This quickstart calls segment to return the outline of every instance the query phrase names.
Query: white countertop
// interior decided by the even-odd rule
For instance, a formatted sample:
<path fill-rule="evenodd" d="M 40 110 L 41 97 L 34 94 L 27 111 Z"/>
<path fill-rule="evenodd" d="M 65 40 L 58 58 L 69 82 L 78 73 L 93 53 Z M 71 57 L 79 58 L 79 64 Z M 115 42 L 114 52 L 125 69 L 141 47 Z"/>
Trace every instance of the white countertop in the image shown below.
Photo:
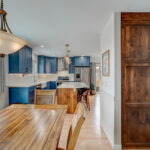
<path fill-rule="evenodd" d="M 74 88 L 72 89 L 76 88 L 74 89 L 81 88 L 88 88 L 87 84 L 83 82 L 65 82 L 63 83 L 59 86 L 56 88 Z"/>

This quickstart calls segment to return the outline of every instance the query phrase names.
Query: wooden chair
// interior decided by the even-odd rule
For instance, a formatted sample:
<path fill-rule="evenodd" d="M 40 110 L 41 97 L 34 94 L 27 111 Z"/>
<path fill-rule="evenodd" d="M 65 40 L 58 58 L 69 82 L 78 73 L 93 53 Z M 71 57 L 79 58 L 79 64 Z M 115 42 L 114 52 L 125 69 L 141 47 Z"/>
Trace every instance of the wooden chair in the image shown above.
<path fill-rule="evenodd" d="M 82 126 L 85 120 L 85 110 L 83 104 L 80 102 L 79 102 L 76 109 L 73 119 L 72 124 L 70 128 L 68 137 L 67 146 L 66 150 L 74 150 L 79 134 Z M 59 148 L 56 149 L 59 150 L 63 150 L 65 149 Z"/>
<path fill-rule="evenodd" d="M 56 104 L 56 90 L 46 90 L 36 89 L 35 92 L 35 99 L 34 104 L 41 105 L 49 105 Z"/>

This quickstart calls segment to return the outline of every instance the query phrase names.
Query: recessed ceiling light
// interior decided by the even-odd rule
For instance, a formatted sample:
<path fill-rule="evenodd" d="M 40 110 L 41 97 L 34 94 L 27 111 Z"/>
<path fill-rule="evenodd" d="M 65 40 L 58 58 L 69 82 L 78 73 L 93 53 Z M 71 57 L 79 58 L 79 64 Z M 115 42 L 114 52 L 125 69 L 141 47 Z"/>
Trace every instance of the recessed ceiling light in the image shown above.
<path fill-rule="evenodd" d="M 44 48 L 44 45 L 41 45 L 41 48 Z"/>

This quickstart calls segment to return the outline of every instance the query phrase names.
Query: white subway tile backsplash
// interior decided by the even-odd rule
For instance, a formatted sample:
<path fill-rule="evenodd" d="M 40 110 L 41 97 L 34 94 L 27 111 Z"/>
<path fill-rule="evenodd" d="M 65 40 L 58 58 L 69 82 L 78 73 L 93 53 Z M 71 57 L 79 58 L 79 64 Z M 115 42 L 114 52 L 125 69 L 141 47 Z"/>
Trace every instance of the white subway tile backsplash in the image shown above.
<path fill-rule="evenodd" d="M 70 81 L 74 81 L 74 74 L 67 74 L 69 73 L 65 71 L 63 72 L 59 72 L 56 74 L 8 74 L 7 78 L 6 79 L 6 85 L 9 87 L 27 87 L 36 85 L 41 83 L 45 83 L 49 81 L 56 81 L 59 75 L 60 76 L 69 76 Z"/>

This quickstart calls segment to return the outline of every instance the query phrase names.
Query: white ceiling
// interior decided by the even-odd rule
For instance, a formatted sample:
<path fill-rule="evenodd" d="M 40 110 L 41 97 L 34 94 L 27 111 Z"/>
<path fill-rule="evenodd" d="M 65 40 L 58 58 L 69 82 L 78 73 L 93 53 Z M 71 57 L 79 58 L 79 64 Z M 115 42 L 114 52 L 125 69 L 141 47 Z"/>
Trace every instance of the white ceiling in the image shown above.
<path fill-rule="evenodd" d="M 65 44 L 68 43 L 71 45 L 71 55 L 83 55 L 98 56 L 100 47 L 99 40 L 99 33 L 102 31 L 105 24 L 109 17 L 113 12 L 124 11 L 150 11 L 150 0 L 4 0 L 4 5 L 5 9 L 8 13 L 7 19 L 13 33 L 22 37 L 26 39 L 32 47 L 36 50 L 41 54 L 49 55 L 54 56 L 64 56 L 66 52 L 65 49 Z M 41 44 L 45 46 L 44 48 L 40 48 Z"/>

